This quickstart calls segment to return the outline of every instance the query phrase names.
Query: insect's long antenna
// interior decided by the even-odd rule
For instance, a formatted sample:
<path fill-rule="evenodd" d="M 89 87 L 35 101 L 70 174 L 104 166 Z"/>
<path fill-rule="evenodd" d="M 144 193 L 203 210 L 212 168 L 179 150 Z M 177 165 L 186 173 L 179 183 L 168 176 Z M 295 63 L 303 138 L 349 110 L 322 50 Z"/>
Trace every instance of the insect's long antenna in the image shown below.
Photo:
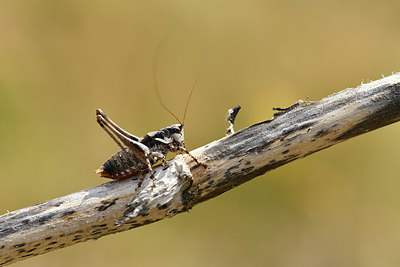
<path fill-rule="evenodd" d="M 154 57 L 153 66 L 153 78 L 155 82 L 155 90 L 157 97 L 158 100 L 161 106 L 168 112 L 182 125 L 184 125 L 183 124 L 173 112 L 169 110 L 163 102 L 159 92 L 157 74 L 157 63 L 161 49 L 164 45 L 167 39 L 168 39 L 168 35 L 166 35 L 159 44 L 156 50 L 156 53 Z"/>
<path fill-rule="evenodd" d="M 198 74 L 190 91 L 187 102 L 185 107 L 184 114 L 182 122 L 182 126 L 184 124 L 186 116 L 188 105 L 190 101 L 192 94 L 196 86 L 198 81 L 204 70 L 209 57 L 213 48 L 215 44 L 216 40 L 219 30 L 219 28 L 218 28 L 213 38 L 212 43 L 208 51 L 205 59 Z"/>

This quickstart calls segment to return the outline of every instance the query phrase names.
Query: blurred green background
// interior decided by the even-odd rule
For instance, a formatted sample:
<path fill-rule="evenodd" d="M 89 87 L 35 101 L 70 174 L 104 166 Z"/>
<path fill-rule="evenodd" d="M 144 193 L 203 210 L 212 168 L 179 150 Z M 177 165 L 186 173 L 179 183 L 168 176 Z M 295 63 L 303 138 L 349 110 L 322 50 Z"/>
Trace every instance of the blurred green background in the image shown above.
<path fill-rule="evenodd" d="M 318 100 L 334 92 L 399 71 L 400 61 L 400 3 L 396 1 L 227 1 L 223 0 L 205 1 L 52 1 L 48 0 L 20 1 L 0 2 L 0 214 L 15 210 L 106 182 L 92 172 L 119 149 L 95 121 L 95 108 L 101 108 L 115 121 L 130 132 L 140 136 L 176 122 L 159 104 L 155 98 L 153 61 L 162 40 L 168 36 L 159 53 L 156 71 L 161 94 L 165 104 L 181 118 L 189 91 L 199 71 L 218 28 L 216 43 L 190 103 L 185 128 L 187 147 L 191 150 L 224 136 L 227 124 L 224 120 L 227 109 L 239 104 L 243 106 L 236 123 L 237 130 L 271 117 L 273 106 L 286 107 L 300 99 Z M 278 169 L 198 206 L 188 213 L 144 227 L 66 248 L 20 262 L 14 266 L 314 266 L 400 266 L 400 182 L 399 178 L 400 124 L 395 124 L 336 146 Z"/>

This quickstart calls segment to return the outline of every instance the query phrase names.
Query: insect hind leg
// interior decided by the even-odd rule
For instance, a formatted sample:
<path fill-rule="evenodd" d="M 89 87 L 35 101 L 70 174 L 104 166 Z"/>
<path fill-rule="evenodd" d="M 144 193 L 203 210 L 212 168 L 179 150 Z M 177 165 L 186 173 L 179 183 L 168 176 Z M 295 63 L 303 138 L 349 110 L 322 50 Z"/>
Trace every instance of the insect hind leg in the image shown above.
<path fill-rule="evenodd" d="M 98 115 L 97 117 L 97 121 L 102 128 L 102 129 L 106 131 L 107 133 L 117 144 L 127 156 L 127 157 L 132 164 L 140 171 L 141 171 L 135 160 L 131 159 L 131 158 L 122 145 L 118 140 L 111 132 L 113 132 L 118 138 L 119 136 L 120 140 L 122 135 L 118 132 L 115 131 L 115 129 L 113 129 L 103 117 Z"/>
<path fill-rule="evenodd" d="M 97 117 L 101 117 L 103 122 L 104 121 L 106 122 L 110 125 L 117 131 L 122 135 L 132 140 L 136 141 L 140 140 L 138 139 L 140 138 L 124 130 L 111 120 L 101 109 L 97 109 L 96 112 Z"/>

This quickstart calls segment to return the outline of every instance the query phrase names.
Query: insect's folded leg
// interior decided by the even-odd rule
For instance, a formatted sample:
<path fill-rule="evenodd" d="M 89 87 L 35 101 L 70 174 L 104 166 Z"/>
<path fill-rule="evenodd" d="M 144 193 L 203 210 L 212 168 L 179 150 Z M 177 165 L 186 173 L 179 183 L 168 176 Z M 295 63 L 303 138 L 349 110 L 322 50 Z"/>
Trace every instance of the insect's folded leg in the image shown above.
<path fill-rule="evenodd" d="M 111 120 L 101 109 L 97 109 L 96 112 L 96 114 L 99 118 L 99 116 L 103 118 L 103 121 L 105 121 L 109 123 L 113 128 L 121 134 L 135 141 L 139 141 L 139 137 L 136 136 L 124 130 Z"/>

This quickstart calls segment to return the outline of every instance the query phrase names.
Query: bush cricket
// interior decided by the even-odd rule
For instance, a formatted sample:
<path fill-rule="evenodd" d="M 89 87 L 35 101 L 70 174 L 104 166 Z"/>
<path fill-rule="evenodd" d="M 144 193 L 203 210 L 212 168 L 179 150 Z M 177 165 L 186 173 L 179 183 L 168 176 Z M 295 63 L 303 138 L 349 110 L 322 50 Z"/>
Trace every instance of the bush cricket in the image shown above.
<path fill-rule="evenodd" d="M 153 132 L 148 133 L 140 139 L 122 129 L 106 116 L 104 112 L 96 109 L 97 121 L 100 125 L 113 139 L 121 148 L 121 150 L 104 163 L 102 167 L 94 172 L 104 177 L 114 179 L 121 179 L 126 178 L 138 173 L 142 174 L 138 187 L 139 189 L 145 176 L 144 172 L 148 170 L 153 181 L 153 186 L 155 186 L 154 173 L 152 166 L 161 159 L 163 167 L 166 167 L 166 156 L 168 152 L 184 152 L 190 155 L 197 164 L 205 166 L 186 150 L 184 140 L 183 123 L 175 124 Z M 126 146 L 124 148 L 121 142 Z"/>

